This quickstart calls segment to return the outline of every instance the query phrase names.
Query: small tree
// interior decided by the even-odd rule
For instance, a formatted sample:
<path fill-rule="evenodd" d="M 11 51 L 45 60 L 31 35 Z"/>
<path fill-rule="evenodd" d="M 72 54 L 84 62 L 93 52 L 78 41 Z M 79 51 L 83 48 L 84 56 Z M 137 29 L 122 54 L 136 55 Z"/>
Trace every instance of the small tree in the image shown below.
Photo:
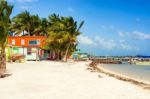
<path fill-rule="evenodd" d="M 10 20 L 10 16 L 12 12 L 13 6 L 9 5 L 8 5 L 7 1 L 3 0 L 1 0 L 0 3 L 0 50 L 1 48 L 0 55 L 0 75 L 4 74 L 6 71 L 6 61 L 5 48 L 7 43 L 8 35 L 8 31 Z"/>

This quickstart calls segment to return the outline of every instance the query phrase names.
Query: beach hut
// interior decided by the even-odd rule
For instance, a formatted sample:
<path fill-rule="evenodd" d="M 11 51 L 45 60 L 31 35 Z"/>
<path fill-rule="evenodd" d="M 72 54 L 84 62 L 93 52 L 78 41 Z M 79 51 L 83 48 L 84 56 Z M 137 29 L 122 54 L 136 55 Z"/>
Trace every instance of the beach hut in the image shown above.
<path fill-rule="evenodd" d="M 73 52 L 72 57 L 72 59 L 76 60 L 83 59 L 87 60 L 88 58 L 88 54 L 87 53 L 80 50 L 76 50 L 78 51 Z"/>
<path fill-rule="evenodd" d="M 46 38 L 45 36 L 12 36 L 8 37 L 8 45 L 10 45 L 10 47 L 9 51 L 6 52 L 9 53 L 11 52 L 12 56 L 14 54 L 20 54 L 25 55 L 25 60 L 39 60 L 44 57 L 44 49 L 43 51 L 42 47 L 45 43 L 44 42 Z"/>

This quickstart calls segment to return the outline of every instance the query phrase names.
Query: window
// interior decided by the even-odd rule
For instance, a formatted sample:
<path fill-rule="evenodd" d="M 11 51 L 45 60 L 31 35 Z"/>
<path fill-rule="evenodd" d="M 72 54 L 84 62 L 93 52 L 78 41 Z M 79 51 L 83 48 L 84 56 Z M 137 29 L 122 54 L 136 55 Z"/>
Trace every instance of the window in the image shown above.
<path fill-rule="evenodd" d="M 40 45 L 40 40 L 37 40 L 37 45 Z"/>
<path fill-rule="evenodd" d="M 15 45 L 15 40 L 13 38 L 12 43 L 12 45 Z"/>
<path fill-rule="evenodd" d="M 13 54 L 18 54 L 19 52 L 19 48 L 17 47 L 13 47 Z"/>
<path fill-rule="evenodd" d="M 27 55 L 31 55 L 32 51 L 32 49 L 31 48 L 27 48 Z"/>
<path fill-rule="evenodd" d="M 33 40 L 29 41 L 29 44 L 32 45 L 40 45 L 40 40 Z"/>
<path fill-rule="evenodd" d="M 37 41 L 35 40 L 31 41 L 29 41 L 29 44 L 32 45 L 36 45 L 37 43 Z"/>
<path fill-rule="evenodd" d="M 21 39 L 21 45 L 24 45 L 25 43 L 24 39 Z"/>

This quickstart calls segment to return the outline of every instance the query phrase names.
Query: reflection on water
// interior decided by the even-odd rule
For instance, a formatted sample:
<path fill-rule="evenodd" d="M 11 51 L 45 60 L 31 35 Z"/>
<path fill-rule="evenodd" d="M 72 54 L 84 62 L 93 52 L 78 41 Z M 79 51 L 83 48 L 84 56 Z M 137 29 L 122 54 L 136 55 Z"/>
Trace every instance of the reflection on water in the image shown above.
<path fill-rule="evenodd" d="M 132 78 L 143 80 L 150 83 L 150 66 L 138 65 L 123 64 L 118 64 L 120 65 L 116 64 L 106 64 L 108 65 L 104 64 L 106 65 L 100 65 L 103 67 L 107 69 L 118 73 L 121 74 L 128 76 Z"/>

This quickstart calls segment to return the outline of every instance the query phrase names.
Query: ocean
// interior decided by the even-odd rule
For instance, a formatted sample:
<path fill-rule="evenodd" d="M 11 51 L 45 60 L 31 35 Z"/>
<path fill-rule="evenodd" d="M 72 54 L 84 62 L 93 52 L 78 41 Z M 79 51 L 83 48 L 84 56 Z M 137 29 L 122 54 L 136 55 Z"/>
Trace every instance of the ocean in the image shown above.
<path fill-rule="evenodd" d="M 120 74 L 125 75 L 132 78 L 137 79 L 148 82 L 149 84 L 150 82 L 150 66 L 138 65 L 124 64 L 103 64 L 100 66 L 106 69 Z"/>

